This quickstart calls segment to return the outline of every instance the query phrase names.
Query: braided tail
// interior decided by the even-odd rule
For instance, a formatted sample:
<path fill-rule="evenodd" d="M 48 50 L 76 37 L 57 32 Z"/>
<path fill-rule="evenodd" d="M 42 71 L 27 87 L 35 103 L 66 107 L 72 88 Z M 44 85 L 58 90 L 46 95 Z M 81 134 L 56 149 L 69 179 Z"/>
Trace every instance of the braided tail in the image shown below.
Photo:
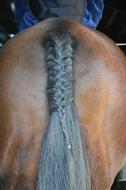
<path fill-rule="evenodd" d="M 50 112 L 50 120 L 47 129 L 42 147 L 37 188 L 37 190 L 91 190 L 87 158 L 86 154 L 86 150 L 84 146 L 82 146 L 79 123 L 77 117 L 74 106 L 73 101 L 74 94 L 73 90 L 74 80 L 73 65 L 73 61 L 75 49 L 75 40 L 69 32 L 60 32 L 57 31 L 53 32 L 49 32 L 44 41 L 44 46 L 46 54 L 46 58 L 48 75 L 48 90 L 47 88 L 49 104 Z"/>

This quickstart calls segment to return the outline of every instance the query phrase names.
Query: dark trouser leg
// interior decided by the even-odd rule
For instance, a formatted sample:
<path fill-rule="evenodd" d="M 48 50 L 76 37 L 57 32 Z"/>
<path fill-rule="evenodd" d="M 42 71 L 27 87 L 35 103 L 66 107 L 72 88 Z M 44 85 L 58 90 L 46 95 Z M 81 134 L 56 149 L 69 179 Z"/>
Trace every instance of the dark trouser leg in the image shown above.
<path fill-rule="evenodd" d="M 126 163 L 125 165 L 119 173 L 116 178 L 116 181 L 120 182 L 119 181 L 121 182 L 124 181 L 126 182 Z"/>
<path fill-rule="evenodd" d="M 87 0 L 28 0 L 29 4 L 29 6 L 34 15 L 40 20 L 41 20 L 53 17 L 68 18 L 78 20 L 80 21 L 84 14 L 86 6 L 87 6 Z"/>

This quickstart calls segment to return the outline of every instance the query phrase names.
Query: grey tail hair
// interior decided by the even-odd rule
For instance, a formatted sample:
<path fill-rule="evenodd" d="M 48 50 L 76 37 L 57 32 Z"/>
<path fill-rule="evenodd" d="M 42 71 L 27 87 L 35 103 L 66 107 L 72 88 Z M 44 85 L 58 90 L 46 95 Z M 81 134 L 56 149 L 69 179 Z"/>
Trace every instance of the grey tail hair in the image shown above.
<path fill-rule="evenodd" d="M 45 50 L 45 55 L 46 65 L 48 73 L 48 86 L 47 90 L 49 103 L 50 119 L 46 132 L 42 146 L 41 156 L 40 161 L 37 186 L 37 190 L 91 190 L 91 185 L 90 174 L 88 166 L 88 162 L 85 145 L 82 146 L 81 136 L 79 123 L 77 117 L 73 100 L 74 94 L 73 88 L 74 84 L 74 79 L 73 62 L 75 50 L 76 42 L 75 38 L 68 32 L 55 31 L 53 32 L 49 32 L 45 38 L 43 43 Z"/>

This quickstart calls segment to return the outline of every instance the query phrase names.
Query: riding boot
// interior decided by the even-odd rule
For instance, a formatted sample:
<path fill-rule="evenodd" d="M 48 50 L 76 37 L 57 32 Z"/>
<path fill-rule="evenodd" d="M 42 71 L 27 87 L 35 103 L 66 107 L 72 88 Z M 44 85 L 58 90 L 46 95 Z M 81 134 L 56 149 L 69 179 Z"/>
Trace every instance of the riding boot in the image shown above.
<path fill-rule="evenodd" d="M 41 20 L 54 17 L 59 17 L 65 19 L 65 18 L 79 20 L 77 21 L 81 21 L 81 20 L 85 12 L 85 10 L 87 6 L 87 0 L 28 0 L 28 5 L 34 16 Z"/>

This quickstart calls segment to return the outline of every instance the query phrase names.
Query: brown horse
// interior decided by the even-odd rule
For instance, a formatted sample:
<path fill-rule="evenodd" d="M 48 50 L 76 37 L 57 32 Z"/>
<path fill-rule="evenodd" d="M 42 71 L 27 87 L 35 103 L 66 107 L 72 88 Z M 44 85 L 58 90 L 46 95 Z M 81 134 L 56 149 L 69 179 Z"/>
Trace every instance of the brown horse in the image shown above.
<path fill-rule="evenodd" d="M 109 38 L 99 32 L 88 29 L 82 26 L 76 21 L 66 20 L 50 19 L 39 24 L 19 34 L 13 39 L 6 43 L 4 47 L 0 50 L 0 190 L 85 190 L 110 190 L 110 189 L 117 174 L 124 165 L 126 161 L 126 60 L 124 55 Z M 71 85 L 74 89 L 70 88 Z"/>

